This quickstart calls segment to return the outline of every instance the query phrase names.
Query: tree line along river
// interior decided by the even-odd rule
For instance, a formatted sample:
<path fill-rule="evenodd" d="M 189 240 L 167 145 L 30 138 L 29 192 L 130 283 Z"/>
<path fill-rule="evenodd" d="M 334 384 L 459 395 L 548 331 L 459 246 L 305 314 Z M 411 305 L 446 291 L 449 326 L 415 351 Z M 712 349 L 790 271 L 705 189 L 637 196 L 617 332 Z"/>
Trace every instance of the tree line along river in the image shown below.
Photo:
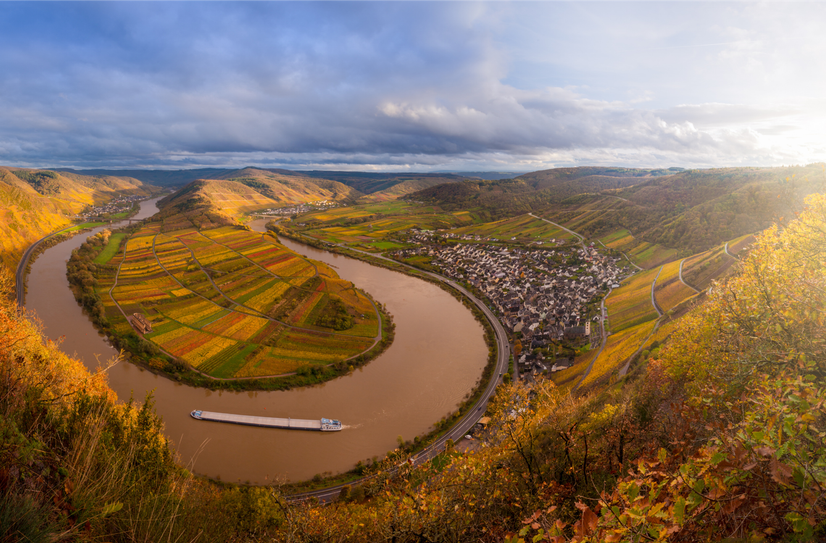
<path fill-rule="evenodd" d="M 282 240 L 290 249 L 333 266 L 342 278 L 347 279 L 382 303 L 393 316 L 396 326 L 395 343 L 375 360 L 351 374 L 314 387 L 272 392 L 217 392 L 184 386 L 123 361 L 108 370 L 109 383 L 123 402 L 131 396 L 141 402 L 149 391 L 154 394 L 157 412 L 164 420 L 166 431 L 183 464 L 191 468 L 194 472 L 231 482 L 267 483 L 304 480 L 325 472 L 338 473 L 352 468 L 358 461 L 382 456 L 397 446 L 398 435 L 407 440 L 427 432 L 435 422 L 452 412 L 480 378 L 488 356 L 482 328 L 467 308 L 438 286 L 403 274 L 286 240 Z M 61 342 L 63 350 L 80 358 L 91 370 L 111 359 L 118 353 L 93 326 L 74 299 L 66 278 L 66 263 L 73 249 L 102 228 L 72 238 L 48 249 L 31 265 L 25 306 L 41 319 L 47 337 Z M 264 416 L 310 419 L 323 417 L 341 419 L 345 430 L 333 433 L 278 430 L 196 421 L 188 415 L 194 409 Z M 142 202 L 138 218 L 147 218 L 157 211 L 156 199 Z M 263 221 L 253 221 L 253 228 L 263 230 Z"/>

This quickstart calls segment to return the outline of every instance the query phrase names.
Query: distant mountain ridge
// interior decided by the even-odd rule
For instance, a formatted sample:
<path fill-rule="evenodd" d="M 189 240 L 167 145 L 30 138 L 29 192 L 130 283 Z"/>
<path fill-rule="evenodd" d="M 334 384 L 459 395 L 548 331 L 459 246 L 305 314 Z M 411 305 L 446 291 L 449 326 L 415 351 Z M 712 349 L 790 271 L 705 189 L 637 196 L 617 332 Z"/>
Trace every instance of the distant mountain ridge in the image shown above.
<path fill-rule="evenodd" d="M 394 186 L 411 181 L 419 181 L 418 185 L 409 183 L 405 186 L 414 186 L 416 191 L 437 184 L 461 181 L 465 176 L 458 174 L 442 173 L 368 172 L 333 171 L 314 170 L 308 171 L 273 168 L 247 167 L 245 168 L 202 168 L 187 170 L 140 170 L 136 169 L 120 170 L 93 169 L 87 170 L 75 170 L 63 168 L 54 170 L 78 175 L 128 177 L 150 184 L 163 187 L 182 187 L 194 181 L 204 179 L 227 179 L 240 176 L 240 172 L 247 170 L 272 173 L 284 178 L 289 177 L 310 178 L 335 181 L 351 187 L 364 194 L 370 194 L 386 190 Z M 409 192 L 403 188 L 395 192 Z"/>
<path fill-rule="evenodd" d="M 302 171 L 297 173 L 316 178 L 332 179 L 348 185 L 367 195 L 388 189 L 404 182 L 417 181 L 423 185 L 432 186 L 439 184 L 452 183 L 462 181 L 464 177 L 452 174 L 434 173 L 409 173 L 375 172 L 324 171 Z"/>
<path fill-rule="evenodd" d="M 224 168 L 207 168 L 180 170 L 144 170 L 138 169 L 116 170 L 100 169 L 78 170 L 59 168 L 52 171 L 71 173 L 84 176 L 100 176 L 127 177 L 139 180 L 144 183 L 162 187 L 171 188 L 183 186 L 198 179 L 206 179 L 217 178 L 237 170 Z"/>

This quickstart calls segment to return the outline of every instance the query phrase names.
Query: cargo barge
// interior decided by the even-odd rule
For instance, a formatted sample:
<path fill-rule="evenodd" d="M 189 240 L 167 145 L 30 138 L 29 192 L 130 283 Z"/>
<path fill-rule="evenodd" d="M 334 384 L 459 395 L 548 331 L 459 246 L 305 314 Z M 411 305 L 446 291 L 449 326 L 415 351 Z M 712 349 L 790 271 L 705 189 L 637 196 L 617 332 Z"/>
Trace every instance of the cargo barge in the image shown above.
<path fill-rule="evenodd" d="M 329 432 L 339 431 L 343 428 L 339 420 L 322 418 L 315 420 L 255 416 L 221 413 L 198 410 L 194 410 L 190 413 L 193 418 L 201 420 L 272 428 L 302 430 Z"/>

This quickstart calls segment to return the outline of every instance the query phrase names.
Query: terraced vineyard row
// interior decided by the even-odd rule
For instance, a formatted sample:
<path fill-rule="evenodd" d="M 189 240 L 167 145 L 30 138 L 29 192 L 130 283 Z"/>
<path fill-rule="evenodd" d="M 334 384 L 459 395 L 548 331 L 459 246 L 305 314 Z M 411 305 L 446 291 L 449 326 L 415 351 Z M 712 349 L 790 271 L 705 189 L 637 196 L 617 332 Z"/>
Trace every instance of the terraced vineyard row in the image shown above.
<path fill-rule="evenodd" d="M 350 283 L 339 279 L 329 267 L 315 264 L 280 245 L 271 237 L 234 227 L 224 227 L 200 232 L 192 228 L 162 233 L 158 224 L 150 224 L 132 236 L 113 259 L 118 265 L 117 282 L 114 273 L 101 275 L 100 291 L 112 294 L 104 297 L 107 317 L 141 314 L 151 323 L 152 331 L 144 336 L 162 349 L 202 372 L 215 377 L 255 377 L 293 372 L 304 366 L 342 361 L 369 350 L 379 335 L 379 315 L 371 301 Z M 349 316 L 347 329 L 335 330 L 325 325 L 329 320 L 319 318 L 333 310 Z"/>

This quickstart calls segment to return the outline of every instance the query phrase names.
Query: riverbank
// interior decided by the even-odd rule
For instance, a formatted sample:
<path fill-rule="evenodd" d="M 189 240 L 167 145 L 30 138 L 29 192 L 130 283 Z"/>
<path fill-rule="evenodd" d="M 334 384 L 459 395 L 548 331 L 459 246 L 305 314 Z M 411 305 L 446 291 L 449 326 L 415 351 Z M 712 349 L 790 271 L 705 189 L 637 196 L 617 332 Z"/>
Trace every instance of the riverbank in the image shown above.
<path fill-rule="evenodd" d="M 163 419 L 166 433 L 180 455 L 180 462 L 194 473 L 228 483 L 267 485 L 311 480 L 317 475 L 343 473 L 372 457 L 382 458 L 398 445 L 398 437 L 423 436 L 433 429 L 433 423 L 453 413 L 482 374 L 488 351 L 484 344 L 483 329 L 462 304 L 433 284 L 332 253 L 313 252 L 311 258 L 329 263 L 340 276 L 383 302 L 396 324 L 394 343 L 373 362 L 319 386 L 296 388 L 282 392 L 212 390 L 186 386 L 131 363 L 121 362 L 112 366 L 107 362 L 118 354 L 106 337 L 99 335 L 72 295 L 66 275 L 66 262 L 86 237 L 75 237 L 44 252 L 33 267 L 26 309 L 37 314 L 49 339 L 61 342 L 61 348 L 84 362 L 91 371 L 105 365 L 109 383 L 123 402 L 153 392 L 157 412 Z M 188 414 L 194 408 L 258 416 L 274 416 L 311 419 L 324 417 L 342 420 L 343 431 L 328 435 L 196 422 Z M 155 206 L 144 203 L 144 215 L 152 215 Z"/>
<path fill-rule="evenodd" d="M 377 337 L 369 349 L 335 362 L 300 366 L 296 371 L 271 375 L 228 377 L 208 374 L 165 349 L 135 329 L 128 320 L 123 308 L 111 298 L 120 268 L 116 262 L 122 260 L 124 248 L 135 231 L 135 225 L 117 231 L 127 235 L 117 238 L 118 247 L 111 252 L 121 257 L 103 263 L 99 257 L 111 244 L 108 238 L 97 236 L 88 238 L 72 255 L 68 264 L 68 276 L 73 293 L 99 331 L 105 334 L 114 346 L 130 354 L 127 360 L 182 384 L 214 390 L 251 391 L 284 390 L 317 385 L 348 374 L 378 357 L 391 345 L 395 336 L 395 326 L 391 315 L 367 293 L 362 292 L 374 309 L 379 323 Z M 269 336 L 260 340 L 262 344 L 270 344 L 271 340 Z M 161 302 L 153 299 L 150 305 L 154 307 Z M 345 340 L 350 336 L 339 334 Z"/>
<path fill-rule="evenodd" d="M 326 477 L 320 476 L 307 481 L 282 487 L 283 492 L 298 499 L 316 498 L 326 500 L 335 499 L 338 492 L 350 493 L 352 487 L 369 478 L 371 472 L 383 469 L 382 462 L 386 460 L 395 461 L 410 459 L 415 465 L 430 460 L 442 453 L 449 443 L 460 440 L 485 414 L 488 402 L 499 381 L 495 374 L 507 366 L 509 350 L 505 331 L 481 301 L 461 292 L 458 287 L 445 278 L 437 279 L 435 274 L 414 269 L 397 262 L 335 246 L 329 247 L 322 243 L 304 243 L 305 238 L 280 227 L 285 237 L 297 243 L 351 258 L 426 281 L 449 293 L 473 313 L 474 317 L 485 331 L 485 341 L 488 348 L 488 358 L 482 376 L 472 391 L 468 393 L 456 411 L 438 421 L 428 433 L 409 440 L 399 440 L 396 447 L 388 452 L 382 461 L 375 457 L 360 463 L 350 472 Z"/>
<path fill-rule="evenodd" d="M 25 295 L 27 291 L 27 278 L 31 271 L 32 263 L 47 249 L 80 234 L 88 232 L 95 228 L 107 224 L 102 222 L 87 222 L 63 228 L 45 236 L 28 247 L 17 266 L 16 273 L 16 298 L 18 306 L 22 307 L 25 303 Z M 140 211 L 140 206 L 137 202 L 133 204 L 129 211 L 124 213 L 122 218 L 117 221 L 126 220 L 134 216 Z"/>

